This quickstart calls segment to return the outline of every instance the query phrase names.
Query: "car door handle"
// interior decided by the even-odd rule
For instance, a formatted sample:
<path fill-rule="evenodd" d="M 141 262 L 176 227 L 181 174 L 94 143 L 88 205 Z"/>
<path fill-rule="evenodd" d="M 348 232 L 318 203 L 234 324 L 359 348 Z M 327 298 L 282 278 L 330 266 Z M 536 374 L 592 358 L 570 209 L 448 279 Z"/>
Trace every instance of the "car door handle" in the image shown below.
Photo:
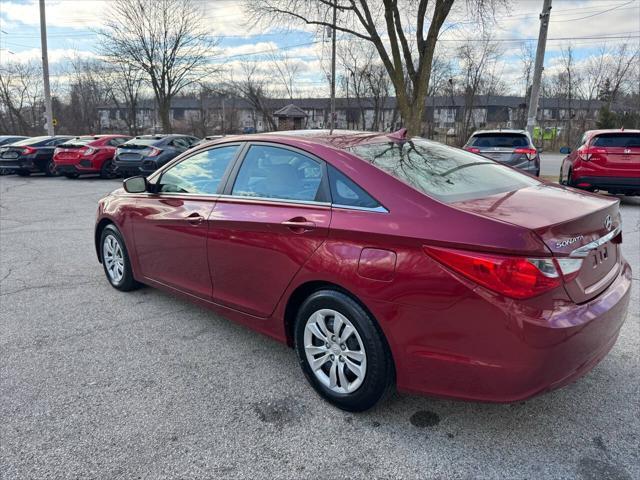
<path fill-rule="evenodd" d="M 282 222 L 282 226 L 283 225 L 287 227 L 293 231 L 297 233 L 302 233 L 302 232 L 314 229 L 316 226 L 315 222 L 308 221 L 304 218 L 300 217 L 298 218 L 294 218 L 287 221 Z"/>
<path fill-rule="evenodd" d="M 187 216 L 186 219 L 190 224 L 195 225 L 199 225 L 203 223 L 204 221 L 204 217 L 199 214 L 200 213 L 194 212 Z"/>

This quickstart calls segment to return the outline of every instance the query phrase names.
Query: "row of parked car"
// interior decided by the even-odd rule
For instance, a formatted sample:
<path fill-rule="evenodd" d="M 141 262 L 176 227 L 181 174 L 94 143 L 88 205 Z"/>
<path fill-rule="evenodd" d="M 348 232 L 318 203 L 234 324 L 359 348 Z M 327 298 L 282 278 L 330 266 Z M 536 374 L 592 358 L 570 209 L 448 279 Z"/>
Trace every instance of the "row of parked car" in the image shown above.
<path fill-rule="evenodd" d="M 56 136 L 21 137 L 15 136 L 0 136 L 0 169 L 4 173 L 14 173 L 21 176 L 27 176 L 33 173 L 41 172 L 48 176 L 63 175 L 69 178 L 75 178 L 85 174 L 98 174 L 104 178 L 113 178 L 117 176 L 148 175 L 175 157 L 202 142 L 213 140 L 218 136 L 212 136 L 201 139 L 186 135 L 145 135 L 132 137 L 124 135 L 112 134 L 113 135 Z"/>
<path fill-rule="evenodd" d="M 49 176 L 60 175 L 73 178 L 86 174 L 98 174 L 104 178 L 125 177 L 140 175 L 147 176 L 180 154 L 203 142 L 214 140 L 221 136 L 211 136 L 201 139 L 187 135 L 158 135 L 131 136 L 119 135 L 53 136 L 32 137 L 0 136 L 0 172 L 25 176 L 35 172 L 42 172 Z M 585 132 L 575 149 L 564 147 L 560 152 L 566 154 L 561 166 L 559 178 L 562 184 L 588 190 L 604 190 L 613 193 L 640 194 L 640 130 L 609 129 L 605 130 L 593 130 Z M 529 134 L 525 130 L 499 129 L 475 131 L 463 147 L 467 151 L 486 157 L 536 176 L 540 175 L 540 150 L 536 148 Z"/>

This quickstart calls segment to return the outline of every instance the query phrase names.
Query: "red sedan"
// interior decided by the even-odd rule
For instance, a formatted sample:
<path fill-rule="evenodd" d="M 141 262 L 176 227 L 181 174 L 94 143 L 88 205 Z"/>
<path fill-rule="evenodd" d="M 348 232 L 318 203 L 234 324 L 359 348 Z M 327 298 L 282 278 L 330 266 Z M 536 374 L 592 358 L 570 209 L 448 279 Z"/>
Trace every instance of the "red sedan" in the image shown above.
<path fill-rule="evenodd" d="M 69 140 L 56 148 L 53 159 L 57 173 L 74 179 L 83 174 L 99 174 L 103 178 L 115 178 L 116 174 L 113 160 L 117 147 L 131 138 L 123 135 L 92 135 L 77 137 Z"/>
<path fill-rule="evenodd" d="M 615 194 L 640 195 L 640 130 L 609 129 L 587 131 L 581 139 L 578 147 L 573 151 L 565 146 L 560 152 L 568 154 L 562 163 L 560 174 L 560 183 L 591 191 L 602 190 Z"/>
<path fill-rule="evenodd" d="M 405 138 L 403 134 L 336 134 L 318 133 L 233 136 L 188 151 L 147 178 L 133 177 L 99 203 L 95 237 L 97 253 L 111 286 L 127 292 L 142 283 L 178 294 L 294 347 L 307 380 L 323 397 L 343 409 L 358 411 L 373 406 L 392 385 L 406 392 L 487 401 L 514 402 L 562 385 L 590 370 L 613 347 L 625 318 L 630 295 L 631 271 L 620 250 L 621 230 L 618 200 L 549 184 L 488 159 L 423 139 Z"/>

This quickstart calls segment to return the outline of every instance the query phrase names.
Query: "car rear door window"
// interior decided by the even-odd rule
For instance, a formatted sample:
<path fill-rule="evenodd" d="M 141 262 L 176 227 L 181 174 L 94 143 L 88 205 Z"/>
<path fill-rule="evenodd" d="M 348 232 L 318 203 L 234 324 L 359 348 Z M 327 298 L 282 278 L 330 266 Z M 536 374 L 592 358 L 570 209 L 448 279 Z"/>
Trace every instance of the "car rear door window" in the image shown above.
<path fill-rule="evenodd" d="M 328 173 L 332 199 L 332 203 L 337 206 L 353 207 L 360 208 L 375 209 L 381 207 L 380 203 L 377 201 L 359 186 L 336 168 L 328 164 Z"/>
<path fill-rule="evenodd" d="M 480 148 L 513 148 L 528 147 L 529 143 L 528 139 L 525 135 L 514 133 L 493 133 L 489 134 L 478 134 L 474 135 L 471 145 L 472 146 Z"/>
<path fill-rule="evenodd" d="M 242 196 L 304 201 L 317 201 L 320 193 L 320 186 L 322 178 L 322 164 L 317 161 L 295 151 L 278 147 L 259 145 L 253 145 L 249 149 L 243 161 L 232 190 L 232 195 Z"/>
<path fill-rule="evenodd" d="M 174 146 L 174 147 L 182 149 L 186 149 L 189 148 L 190 144 L 185 138 L 177 138 L 172 141 L 171 141 L 170 145 Z"/>
<path fill-rule="evenodd" d="M 394 142 L 359 145 L 350 149 L 353 153 L 413 187 L 417 190 L 446 203 L 468 200 L 511 191 L 541 184 L 537 180 L 492 160 L 459 149 L 422 139 L 416 139 L 398 143 Z"/>
<path fill-rule="evenodd" d="M 240 147 L 239 145 L 229 145 L 203 151 L 189 157 L 173 166 L 163 173 L 159 182 L 158 192 L 164 193 L 216 194 L 226 171 Z"/>

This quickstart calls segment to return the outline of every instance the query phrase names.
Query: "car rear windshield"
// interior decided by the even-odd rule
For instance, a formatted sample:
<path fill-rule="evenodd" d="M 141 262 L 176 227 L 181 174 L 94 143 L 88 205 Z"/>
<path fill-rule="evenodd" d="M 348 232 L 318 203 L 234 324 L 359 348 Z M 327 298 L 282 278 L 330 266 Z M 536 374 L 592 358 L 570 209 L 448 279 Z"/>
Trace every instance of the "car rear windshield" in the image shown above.
<path fill-rule="evenodd" d="M 68 141 L 61 145 L 62 146 L 83 146 L 95 141 L 99 139 L 99 137 L 89 136 L 85 136 L 87 137 L 81 137 L 72 139 Z"/>
<path fill-rule="evenodd" d="M 529 145 L 528 139 L 525 135 L 516 133 L 488 133 L 486 134 L 476 134 L 473 136 L 471 145 L 480 148 L 511 148 L 528 147 Z"/>
<path fill-rule="evenodd" d="M 13 143 L 12 146 L 22 146 L 35 145 L 37 144 L 51 139 L 53 137 L 45 136 L 41 136 L 39 137 L 33 137 L 29 138 Z"/>
<path fill-rule="evenodd" d="M 617 147 L 621 148 L 630 147 L 640 147 L 640 133 L 620 133 L 601 134 L 596 137 L 593 142 L 593 146 L 604 147 Z"/>
<path fill-rule="evenodd" d="M 417 138 L 410 141 L 399 143 L 393 142 L 358 145 L 349 149 L 351 152 L 429 196 L 446 203 L 458 202 L 516 190 L 540 184 L 537 180 L 499 163 L 456 148 L 449 147 L 432 141 Z"/>
<path fill-rule="evenodd" d="M 161 141 L 161 138 L 136 138 L 131 140 L 130 140 L 121 145 L 122 148 L 143 148 L 148 146 L 153 145 Z"/>

